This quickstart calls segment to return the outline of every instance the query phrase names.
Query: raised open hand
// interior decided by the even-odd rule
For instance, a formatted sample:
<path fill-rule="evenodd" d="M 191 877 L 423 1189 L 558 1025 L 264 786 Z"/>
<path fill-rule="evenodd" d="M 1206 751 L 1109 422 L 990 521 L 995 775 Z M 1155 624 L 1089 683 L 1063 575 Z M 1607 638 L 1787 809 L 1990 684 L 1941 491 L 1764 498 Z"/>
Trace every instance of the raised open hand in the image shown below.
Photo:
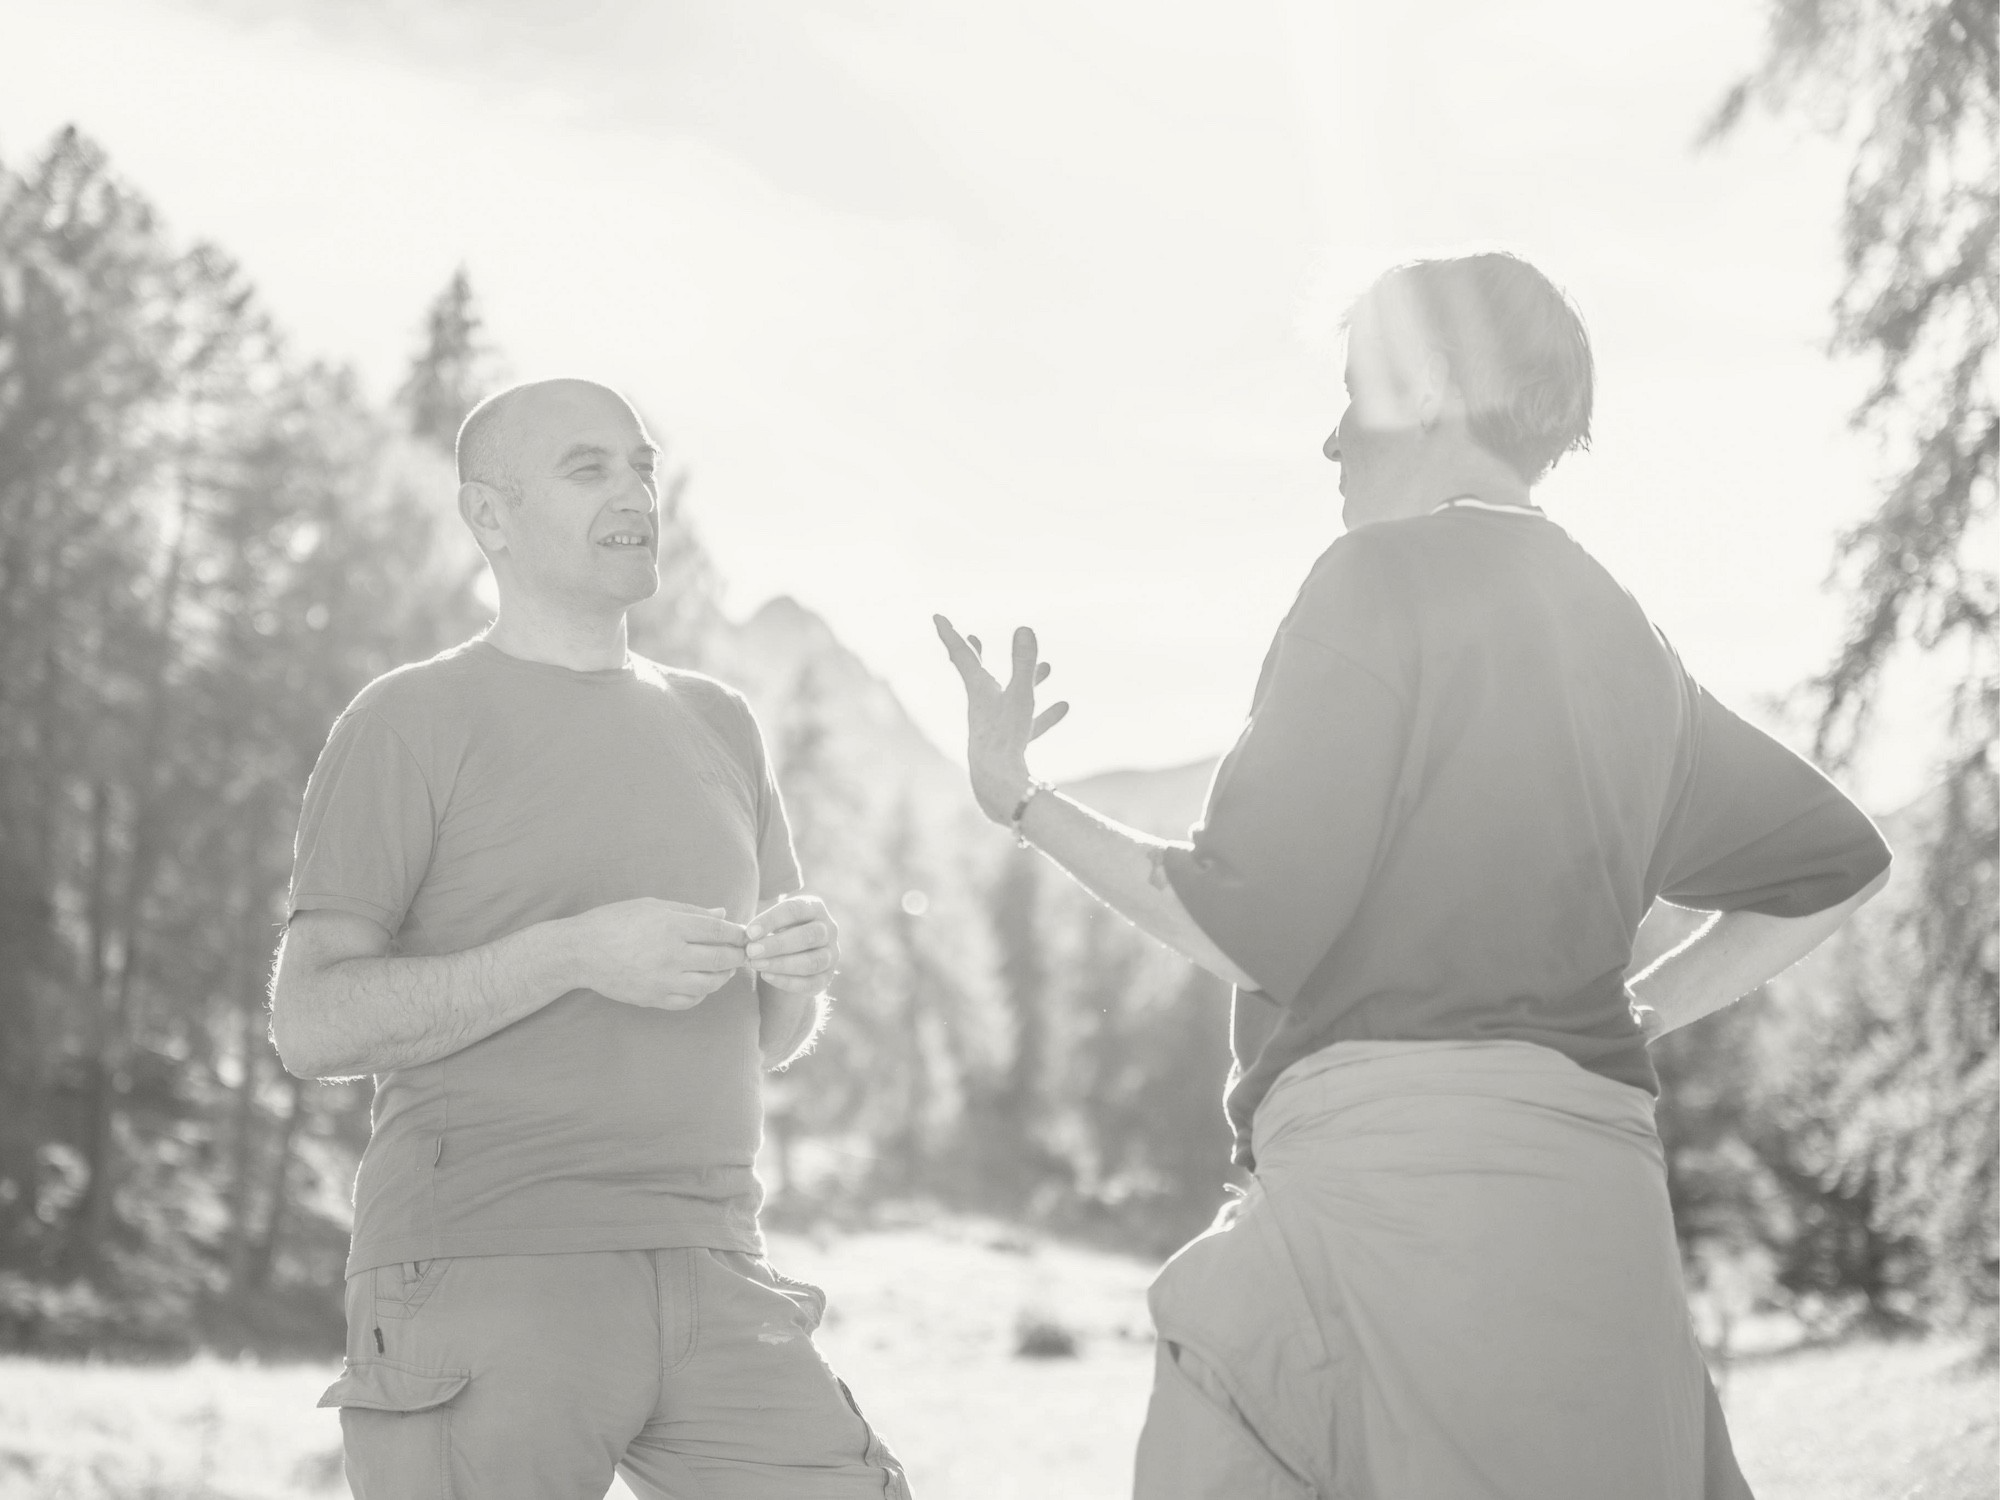
<path fill-rule="evenodd" d="M 988 817 L 1004 825 L 1031 783 L 1025 756 L 1026 746 L 1066 716 L 1069 704 L 1060 701 L 1036 713 L 1035 688 L 1049 675 L 1049 665 L 1038 660 L 1038 645 L 1033 630 L 1024 626 L 1014 631 L 1012 675 L 1004 686 L 983 666 L 978 637 L 962 637 L 944 616 L 936 615 L 933 624 L 966 688 L 968 708 L 968 767 L 975 798 Z"/>

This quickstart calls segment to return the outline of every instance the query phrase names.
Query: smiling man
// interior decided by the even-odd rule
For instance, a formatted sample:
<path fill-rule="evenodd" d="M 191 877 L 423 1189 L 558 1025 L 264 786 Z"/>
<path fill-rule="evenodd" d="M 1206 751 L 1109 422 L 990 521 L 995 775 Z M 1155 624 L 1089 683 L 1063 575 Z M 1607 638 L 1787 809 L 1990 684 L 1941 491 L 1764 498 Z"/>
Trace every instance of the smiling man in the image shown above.
<path fill-rule="evenodd" d="M 758 1224 L 759 1068 L 794 1058 L 815 1034 L 838 953 L 834 920 L 801 883 L 777 786 L 748 704 L 720 682 L 631 654 L 625 612 L 657 591 L 657 450 L 629 404 L 606 386 L 565 379 L 514 387 L 478 406 L 459 432 L 459 510 L 493 567 L 501 608 L 481 637 L 370 683 L 336 722 L 307 789 L 273 994 L 272 1033 L 288 1069 L 305 1078 L 376 1075 L 371 1137 L 358 1174 L 347 1288 L 348 1362 L 321 1404 L 340 1407 L 349 1479 L 359 1499 L 601 1500 L 616 1470 L 646 1499 L 906 1496 L 902 1473 L 812 1346 L 824 1297 L 768 1266 Z"/>

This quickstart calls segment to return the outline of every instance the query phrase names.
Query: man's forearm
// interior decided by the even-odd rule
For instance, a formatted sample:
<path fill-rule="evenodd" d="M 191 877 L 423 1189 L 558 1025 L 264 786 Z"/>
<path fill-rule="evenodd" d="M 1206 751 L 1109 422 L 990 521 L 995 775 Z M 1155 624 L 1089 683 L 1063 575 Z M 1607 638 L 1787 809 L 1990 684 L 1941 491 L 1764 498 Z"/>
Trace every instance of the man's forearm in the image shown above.
<path fill-rule="evenodd" d="M 1747 912 L 1724 912 L 1676 948 L 1659 958 L 1630 983 L 1649 1039 L 1666 1034 L 1729 1005 L 1802 959 L 1835 931 L 1886 882 L 1886 872 L 1849 899 L 1823 911 L 1792 919 Z"/>
<path fill-rule="evenodd" d="M 1143 931 L 1205 969 L 1242 988 L 1256 988 L 1256 981 L 1239 968 L 1195 922 L 1166 878 L 1160 857 L 1169 843 L 1121 825 L 1056 792 L 1037 792 L 1024 811 L 1020 827 L 1032 843 L 1098 898 Z"/>
<path fill-rule="evenodd" d="M 578 966 L 567 924 L 551 920 L 459 953 L 430 956 L 361 956 L 335 959 L 299 981 L 303 990 L 283 1008 L 273 1003 L 273 1037 L 289 1070 L 302 1077 L 335 1078 L 421 1065 L 449 1055 L 530 1014 L 578 985 Z M 279 984 L 287 983 L 281 954 Z"/>

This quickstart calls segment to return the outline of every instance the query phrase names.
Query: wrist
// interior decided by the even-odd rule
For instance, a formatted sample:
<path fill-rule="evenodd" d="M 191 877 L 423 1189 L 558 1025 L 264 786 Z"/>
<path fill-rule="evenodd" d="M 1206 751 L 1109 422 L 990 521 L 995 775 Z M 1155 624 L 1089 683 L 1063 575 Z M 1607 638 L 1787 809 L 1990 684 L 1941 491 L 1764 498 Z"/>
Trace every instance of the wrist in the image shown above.
<path fill-rule="evenodd" d="M 1023 821 L 1028 814 L 1029 808 L 1045 794 L 1053 793 L 1054 789 L 1048 782 L 1030 779 L 1009 811 L 1007 825 L 1022 848 L 1031 847 L 1031 841 L 1023 826 Z"/>
<path fill-rule="evenodd" d="M 1685 1001 L 1676 992 L 1673 973 L 1666 971 L 1666 958 L 1662 957 L 1627 985 L 1632 1016 L 1641 1029 L 1645 1043 L 1650 1044 L 1673 1028 L 1668 1021 L 1669 1016 L 1678 1014 Z"/>
<path fill-rule="evenodd" d="M 1029 794 L 1036 785 L 1023 764 L 1017 769 L 995 775 L 977 777 L 974 783 L 975 796 L 982 810 L 990 820 L 1003 827 L 1011 827 L 1014 812 L 1024 796 Z"/>
<path fill-rule="evenodd" d="M 579 989 L 601 990 L 593 961 L 597 946 L 586 940 L 584 929 L 586 914 L 542 922 L 534 931 L 534 936 L 540 939 L 542 984 L 539 988 L 552 989 L 556 996 Z"/>

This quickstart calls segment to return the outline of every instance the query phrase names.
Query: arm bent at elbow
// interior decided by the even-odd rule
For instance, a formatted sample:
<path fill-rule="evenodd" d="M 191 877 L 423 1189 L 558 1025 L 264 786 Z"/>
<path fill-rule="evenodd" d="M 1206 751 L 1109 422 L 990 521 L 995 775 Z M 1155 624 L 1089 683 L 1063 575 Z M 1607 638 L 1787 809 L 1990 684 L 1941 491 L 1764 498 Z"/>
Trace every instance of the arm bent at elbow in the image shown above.
<path fill-rule="evenodd" d="M 431 956 L 391 956 L 389 933 L 369 919 L 329 909 L 298 912 L 280 945 L 272 986 L 271 1037 L 287 1070 L 302 1078 L 337 1078 L 419 1065 L 451 1054 L 534 1011 L 574 986 L 577 965 L 561 923 L 543 923 L 465 952 Z"/>
<path fill-rule="evenodd" d="M 389 933 L 374 921 L 329 909 L 301 911 L 293 918 L 280 949 L 272 987 L 272 1038 L 287 1069 L 301 1078 L 332 1078 L 420 1065 L 455 1053 L 575 990 L 588 989 L 616 1002 L 649 1009 L 680 1010 L 696 1006 L 744 965 L 744 929 L 715 911 L 650 897 L 599 906 L 573 917 L 544 921 L 462 952 L 438 955 L 391 955 Z"/>
<path fill-rule="evenodd" d="M 1135 926 L 1200 967 L 1241 989 L 1257 989 L 1259 983 L 1228 955 L 1194 919 L 1165 875 L 1161 857 L 1173 845 L 1117 823 L 1054 791 L 1034 795 L 1023 812 L 1020 827 L 1032 842 L 1076 881 Z"/>
<path fill-rule="evenodd" d="M 1724 912 L 1630 981 L 1635 1007 L 1649 1041 L 1728 1006 L 1799 961 L 1839 929 L 1854 912 L 1887 884 L 1886 869 L 1848 899 L 1821 911 L 1798 917 L 1780 917 L 1745 911 Z"/>

